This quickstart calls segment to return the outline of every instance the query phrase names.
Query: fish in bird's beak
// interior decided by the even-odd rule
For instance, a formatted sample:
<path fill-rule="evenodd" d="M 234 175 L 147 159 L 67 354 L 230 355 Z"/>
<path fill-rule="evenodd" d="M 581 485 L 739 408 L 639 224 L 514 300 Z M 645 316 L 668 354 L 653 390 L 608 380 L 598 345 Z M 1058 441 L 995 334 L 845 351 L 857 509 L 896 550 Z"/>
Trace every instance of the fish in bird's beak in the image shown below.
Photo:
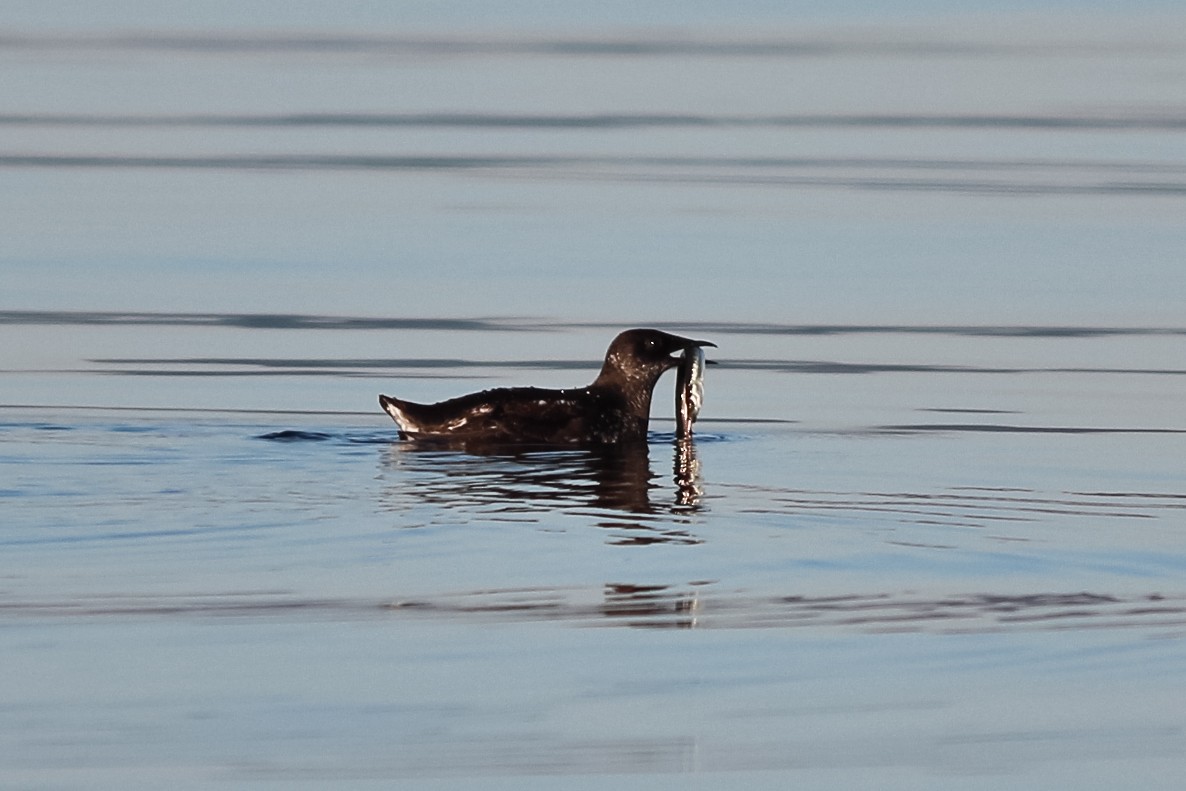
<path fill-rule="evenodd" d="M 705 367 L 704 346 L 717 347 L 713 343 L 705 341 L 689 341 L 678 361 L 678 368 L 675 399 L 676 403 L 676 435 L 678 439 L 686 439 L 691 437 L 693 424 L 696 420 L 703 404 L 703 378 Z"/>

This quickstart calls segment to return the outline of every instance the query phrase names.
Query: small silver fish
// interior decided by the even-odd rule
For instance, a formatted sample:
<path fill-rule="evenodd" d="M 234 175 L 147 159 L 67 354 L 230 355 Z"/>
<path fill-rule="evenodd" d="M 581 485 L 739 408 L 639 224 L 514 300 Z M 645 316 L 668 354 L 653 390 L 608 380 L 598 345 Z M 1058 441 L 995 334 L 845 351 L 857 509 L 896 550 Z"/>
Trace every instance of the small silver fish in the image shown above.
<path fill-rule="evenodd" d="M 692 425 L 696 420 L 702 407 L 704 390 L 703 379 L 705 364 L 705 354 L 699 346 L 685 349 L 682 355 L 677 374 L 676 395 L 676 435 L 680 440 L 692 436 Z"/>

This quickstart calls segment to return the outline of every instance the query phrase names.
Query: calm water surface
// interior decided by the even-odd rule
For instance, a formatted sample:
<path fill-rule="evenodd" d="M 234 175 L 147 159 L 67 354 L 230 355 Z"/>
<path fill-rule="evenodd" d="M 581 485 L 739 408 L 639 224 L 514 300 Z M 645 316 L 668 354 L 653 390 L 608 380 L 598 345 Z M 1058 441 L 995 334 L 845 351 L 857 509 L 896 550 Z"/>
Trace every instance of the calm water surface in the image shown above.
<path fill-rule="evenodd" d="M 537 18 L 508 3 L 501 18 L 464 24 L 437 10 L 335 21 L 306 10 L 261 20 L 256 5 L 165 20 L 136 3 L 110 3 L 106 17 L 3 12 L 0 101 L 0 633 L 0 784 L 7 788 L 721 788 L 1179 788 L 1186 775 L 1186 268 L 1185 24 L 1163 7 L 1109 15 L 932 18 L 923 4 L 888 22 L 855 5 L 833 15 L 697 11 L 594 25 L 574 12 Z M 380 391 L 427 402 L 495 385 L 584 385 L 618 329 L 656 325 L 716 341 L 695 443 L 674 442 L 672 377 L 660 381 L 647 446 L 608 453 L 566 448 L 473 453 L 401 443 L 374 399 Z"/>

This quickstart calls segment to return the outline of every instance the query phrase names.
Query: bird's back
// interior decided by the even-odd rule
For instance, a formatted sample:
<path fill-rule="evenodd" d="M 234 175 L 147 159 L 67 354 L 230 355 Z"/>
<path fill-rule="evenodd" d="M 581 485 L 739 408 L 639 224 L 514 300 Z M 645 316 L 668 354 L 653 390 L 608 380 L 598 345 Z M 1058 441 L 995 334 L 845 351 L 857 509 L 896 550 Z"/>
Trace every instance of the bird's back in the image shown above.
<path fill-rule="evenodd" d="M 395 421 L 406 438 L 431 438 L 472 439 L 495 442 L 538 443 L 545 444 L 614 442 L 638 432 L 645 437 L 645 423 L 639 428 L 607 394 L 588 388 L 560 390 L 525 387 L 487 390 L 432 404 L 420 404 L 380 395 L 380 404 Z"/>

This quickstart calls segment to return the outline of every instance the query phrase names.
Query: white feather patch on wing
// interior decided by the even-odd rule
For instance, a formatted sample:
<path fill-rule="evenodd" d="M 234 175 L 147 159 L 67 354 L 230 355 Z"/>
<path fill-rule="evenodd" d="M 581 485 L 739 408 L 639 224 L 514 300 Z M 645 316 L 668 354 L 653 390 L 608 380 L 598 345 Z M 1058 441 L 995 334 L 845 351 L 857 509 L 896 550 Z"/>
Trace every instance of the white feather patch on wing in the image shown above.
<path fill-rule="evenodd" d="M 398 408 L 393 401 L 387 400 L 383 402 L 383 409 L 393 418 L 400 430 L 406 433 L 419 433 L 421 430 L 420 426 L 410 419 L 403 411 Z"/>

